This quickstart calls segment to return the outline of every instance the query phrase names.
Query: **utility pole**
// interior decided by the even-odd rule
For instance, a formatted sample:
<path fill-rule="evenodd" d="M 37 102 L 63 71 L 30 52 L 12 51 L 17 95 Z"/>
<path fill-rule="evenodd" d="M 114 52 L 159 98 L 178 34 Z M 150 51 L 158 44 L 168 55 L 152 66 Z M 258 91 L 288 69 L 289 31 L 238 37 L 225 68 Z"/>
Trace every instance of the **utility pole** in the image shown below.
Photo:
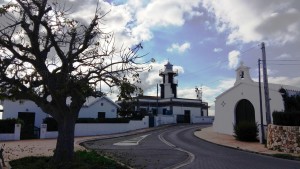
<path fill-rule="evenodd" d="M 157 84 L 157 91 L 156 104 L 156 115 L 158 115 L 158 82 Z"/>
<path fill-rule="evenodd" d="M 263 41 L 261 45 L 262 52 L 262 56 L 263 70 L 264 89 L 265 99 L 266 115 L 266 119 L 267 125 L 271 123 L 271 119 L 270 106 L 269 89 L 268 84 L 267 69 L 266 62 L 266 58 L 265 45 Z"/>
<path fill-rule="evenodd" d="M 259 81 L 259 93 L 260 109 L 260 116 L 261 126 L 260 124 L 261 136 L 260 143 L 263 144 L 264 144 L 265 140 L 264 137 L 265 139 L 264 134 L 265 136 L 264 130 L 263 117 L 262 102 L 261 86 L 261 75 L 260 64 L 261 60 L 259 58 L 258 61 L 258 65 Z"/>

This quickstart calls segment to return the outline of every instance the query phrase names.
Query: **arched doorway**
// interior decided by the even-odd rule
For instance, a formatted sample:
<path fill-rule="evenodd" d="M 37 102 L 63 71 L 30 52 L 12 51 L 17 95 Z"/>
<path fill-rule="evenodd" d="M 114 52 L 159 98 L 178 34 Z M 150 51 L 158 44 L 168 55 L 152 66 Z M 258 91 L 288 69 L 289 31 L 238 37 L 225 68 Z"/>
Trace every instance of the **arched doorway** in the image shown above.
<path fill-rule="evenodd" d="M 237 124 L 243 121 L 254 122 L 255 122 L 255 112 L 254 108 L 252 104 L 249 100 L 243 99 L 237 103 L 235 110 L 235 120 L 236 124 Z"/>

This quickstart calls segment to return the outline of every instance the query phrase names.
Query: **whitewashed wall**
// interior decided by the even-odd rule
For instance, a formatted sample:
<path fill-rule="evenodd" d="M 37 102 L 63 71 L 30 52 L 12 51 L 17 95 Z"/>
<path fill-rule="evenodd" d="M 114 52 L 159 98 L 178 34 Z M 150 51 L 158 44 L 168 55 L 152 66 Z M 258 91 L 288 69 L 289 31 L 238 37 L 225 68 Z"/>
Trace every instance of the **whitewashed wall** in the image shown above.
<path fill-rule="evenodd" d="M 44 119 L 49 116 L 49 115 L 45 113 L 33 102 L 28 100 L 20 101 L 15 101 L 5 100 L 2 102 L 3 108 L 3 113 L 2 115 L 3 119 L 12 118 L 18 118 L 18 112 L 34 112 L 35 114 L 35 126 L 39 127 L 43 123 L 43 119 Z M 79 117 L 81 118 L 85 117 L 90 118 L 97 118 L 98 116 L 98 112 L 105 112 L 106 118 L 116 118 L 117 116 L 117 107 L 106 99 L 101 98 L 100 100 L 93 103 L 88 106 L 84 107 L 80 110 Z M 100 104 L 103 103 L 103 106 Z"/>
<path fill-rule="evenodd" d="M 149 126 L 149 117 L 147 116 L 140 120 L 132 120 L 128 123 L 77 123 L 75 126 L 75 136 L 93 136 L 98 135 L 109 134 L 120 133 L 139 129 L 148 128 Z M 41 127 L 40 138 L 55 138 L 58 136 L 58 132 L 47 132 L 46 125 L 42 123 Z"/>
<path fill-rule="evenodd" d="M 42 123 L 43 119 L 47 117 L 47 114 L 42 111 L 34 102 L 28 100 L 20 101 L 16 101 L 4 100 L 3 103 L 3 119 L 12 118 L 18 118 L 18 112 L 34 112 L 35 114 L 35 126 L 40 126 Z"/>
<path fill-rule="evenodd" d="M 237 104 L 240 100 L 245 99 L 249 100 L 253 105 L 255 112 L 255 119 L 258 124 L 260 124 L 260 114 L 259 93 L 259 89 L 257 83 L 241 83 L 226 91 L 221 95 L 216 98 L 215 105 L 215 118 L 213 126 L 214 130 L 218 132 L 226 134 L 233 135 L 233 124 L 235 124 L 235 108 Z M 276 110 L 279 111 L 284 110 L 283 100 L 279 92 L 278 93 L 279 88 L 277 89 L 275 85 L 270 85 L 269 95 L 271 99 L 270 101 L 271 113 Z M 262 89 L 262 98 L 263 116 L 264 124 L 266 124 L 265 107 L 263 88 Z"/>
<path fill-rule="evenodd" d="M 116 118 L 117 116 L 117 107 L 113 104 L 107 100 L 102 98 L 97 101 L 93 103 L 89 104 L 89 105 L 87 108 L 86 106 L 82 107 L 79 114 L 79 118 L 97 118 L 98 116 L 98 112 L 105 112 L 105 117 L 108 118 Z M 88 100 L 87 101 L 88 103 Z"/>
<path fill-rule="evenodd" d="M 176 115 L 157 115 L 159 116 L 155 116 L 155 126 L 158 126 L 168 124 L 172 124 L 176 123 Z"/>
<path fill-rule="evenodd" d="M 208 116 L 208 111 L 209 110 L 205 109 L 203 111 L 203 116 Z"/>
<path fill-rule="evenodd" d="M 21 126 L 21 124 L 15 124 L 15 128 L 14 133 L 0 133 L 0 139 L 1 141 L 16 140 L 20 140 Z"/>
<path fill-rule="evenodd" d="M 191 123 L 200 123 L 201 125 L 201 123 L 205 124 L 209 124 L 213 123 L 214 119 L 214 117 L 210 116 L 204 116 L 206 117 L 202 116 L 196 116 L 193 118 L 192 119 Z"/>

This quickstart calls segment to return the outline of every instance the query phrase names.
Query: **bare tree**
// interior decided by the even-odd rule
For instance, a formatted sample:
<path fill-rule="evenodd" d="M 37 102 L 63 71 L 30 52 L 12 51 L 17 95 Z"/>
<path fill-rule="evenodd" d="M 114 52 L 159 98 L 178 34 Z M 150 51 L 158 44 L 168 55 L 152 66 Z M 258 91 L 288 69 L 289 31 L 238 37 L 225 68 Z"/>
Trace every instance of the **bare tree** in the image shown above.
<path fill-rule="evenodd" d="M 101 13 L 100 6 L 96 8 L 95 15 L 91 20 L 89 24 L 84 24 L 70 17 L 68 11 L 65 6 L 56 2 L 49 2 L 46 0 L 16 0 L 16 3 L 11 2 L 5 5 L 0 8 L 0 14 L 2 21 L 0 25 L 0 99 L 10 99 L 14 100 L 25 99 L 33 101 L 46 113 L 50 114 L 58 123 L 58 133 L 57 143 L 53 158 L 53 162 L 57 164 L 64 164 L 73 160 L 75 122 L 78 117 L 79 111 L 89 96 L 100 96 L 105 93 L 96 90 L 96 86 L 101 82 L 111 87 L 120 85 L 124 79 L 133 77 L 138 80 L 138 73 L 149 68 L 144 66 L 144 63 L 136 63 L 143 57 L 137 54 L 138 50 L 142 48 L 141 44 L 128 48 L 115 49 L 113 33 L 104 33 L 101 24 L 106 13 Z"/>

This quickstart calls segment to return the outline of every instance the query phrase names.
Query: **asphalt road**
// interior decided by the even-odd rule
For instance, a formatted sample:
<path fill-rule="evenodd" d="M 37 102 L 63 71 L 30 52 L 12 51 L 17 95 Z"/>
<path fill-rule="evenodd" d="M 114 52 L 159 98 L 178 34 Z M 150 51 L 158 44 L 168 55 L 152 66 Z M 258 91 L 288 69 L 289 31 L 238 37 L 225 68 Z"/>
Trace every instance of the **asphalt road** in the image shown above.
<path fill-rule="evenodd" d="M 194 136 L 194 131 L 205 126 L 201 125 L 177 125 L 165 129 L 147 132 L 142 134 L 110 139 L 91 141 L 84 143 L 87 148 L 96 150 L 100 153 L 113 157 L 123 163 L 138 169 L 174 169 L 178 168 L 187 169 L 300 169 L 300 162 L 282 159 L 251 153 L 216 145 L 202 140 Z"/>

